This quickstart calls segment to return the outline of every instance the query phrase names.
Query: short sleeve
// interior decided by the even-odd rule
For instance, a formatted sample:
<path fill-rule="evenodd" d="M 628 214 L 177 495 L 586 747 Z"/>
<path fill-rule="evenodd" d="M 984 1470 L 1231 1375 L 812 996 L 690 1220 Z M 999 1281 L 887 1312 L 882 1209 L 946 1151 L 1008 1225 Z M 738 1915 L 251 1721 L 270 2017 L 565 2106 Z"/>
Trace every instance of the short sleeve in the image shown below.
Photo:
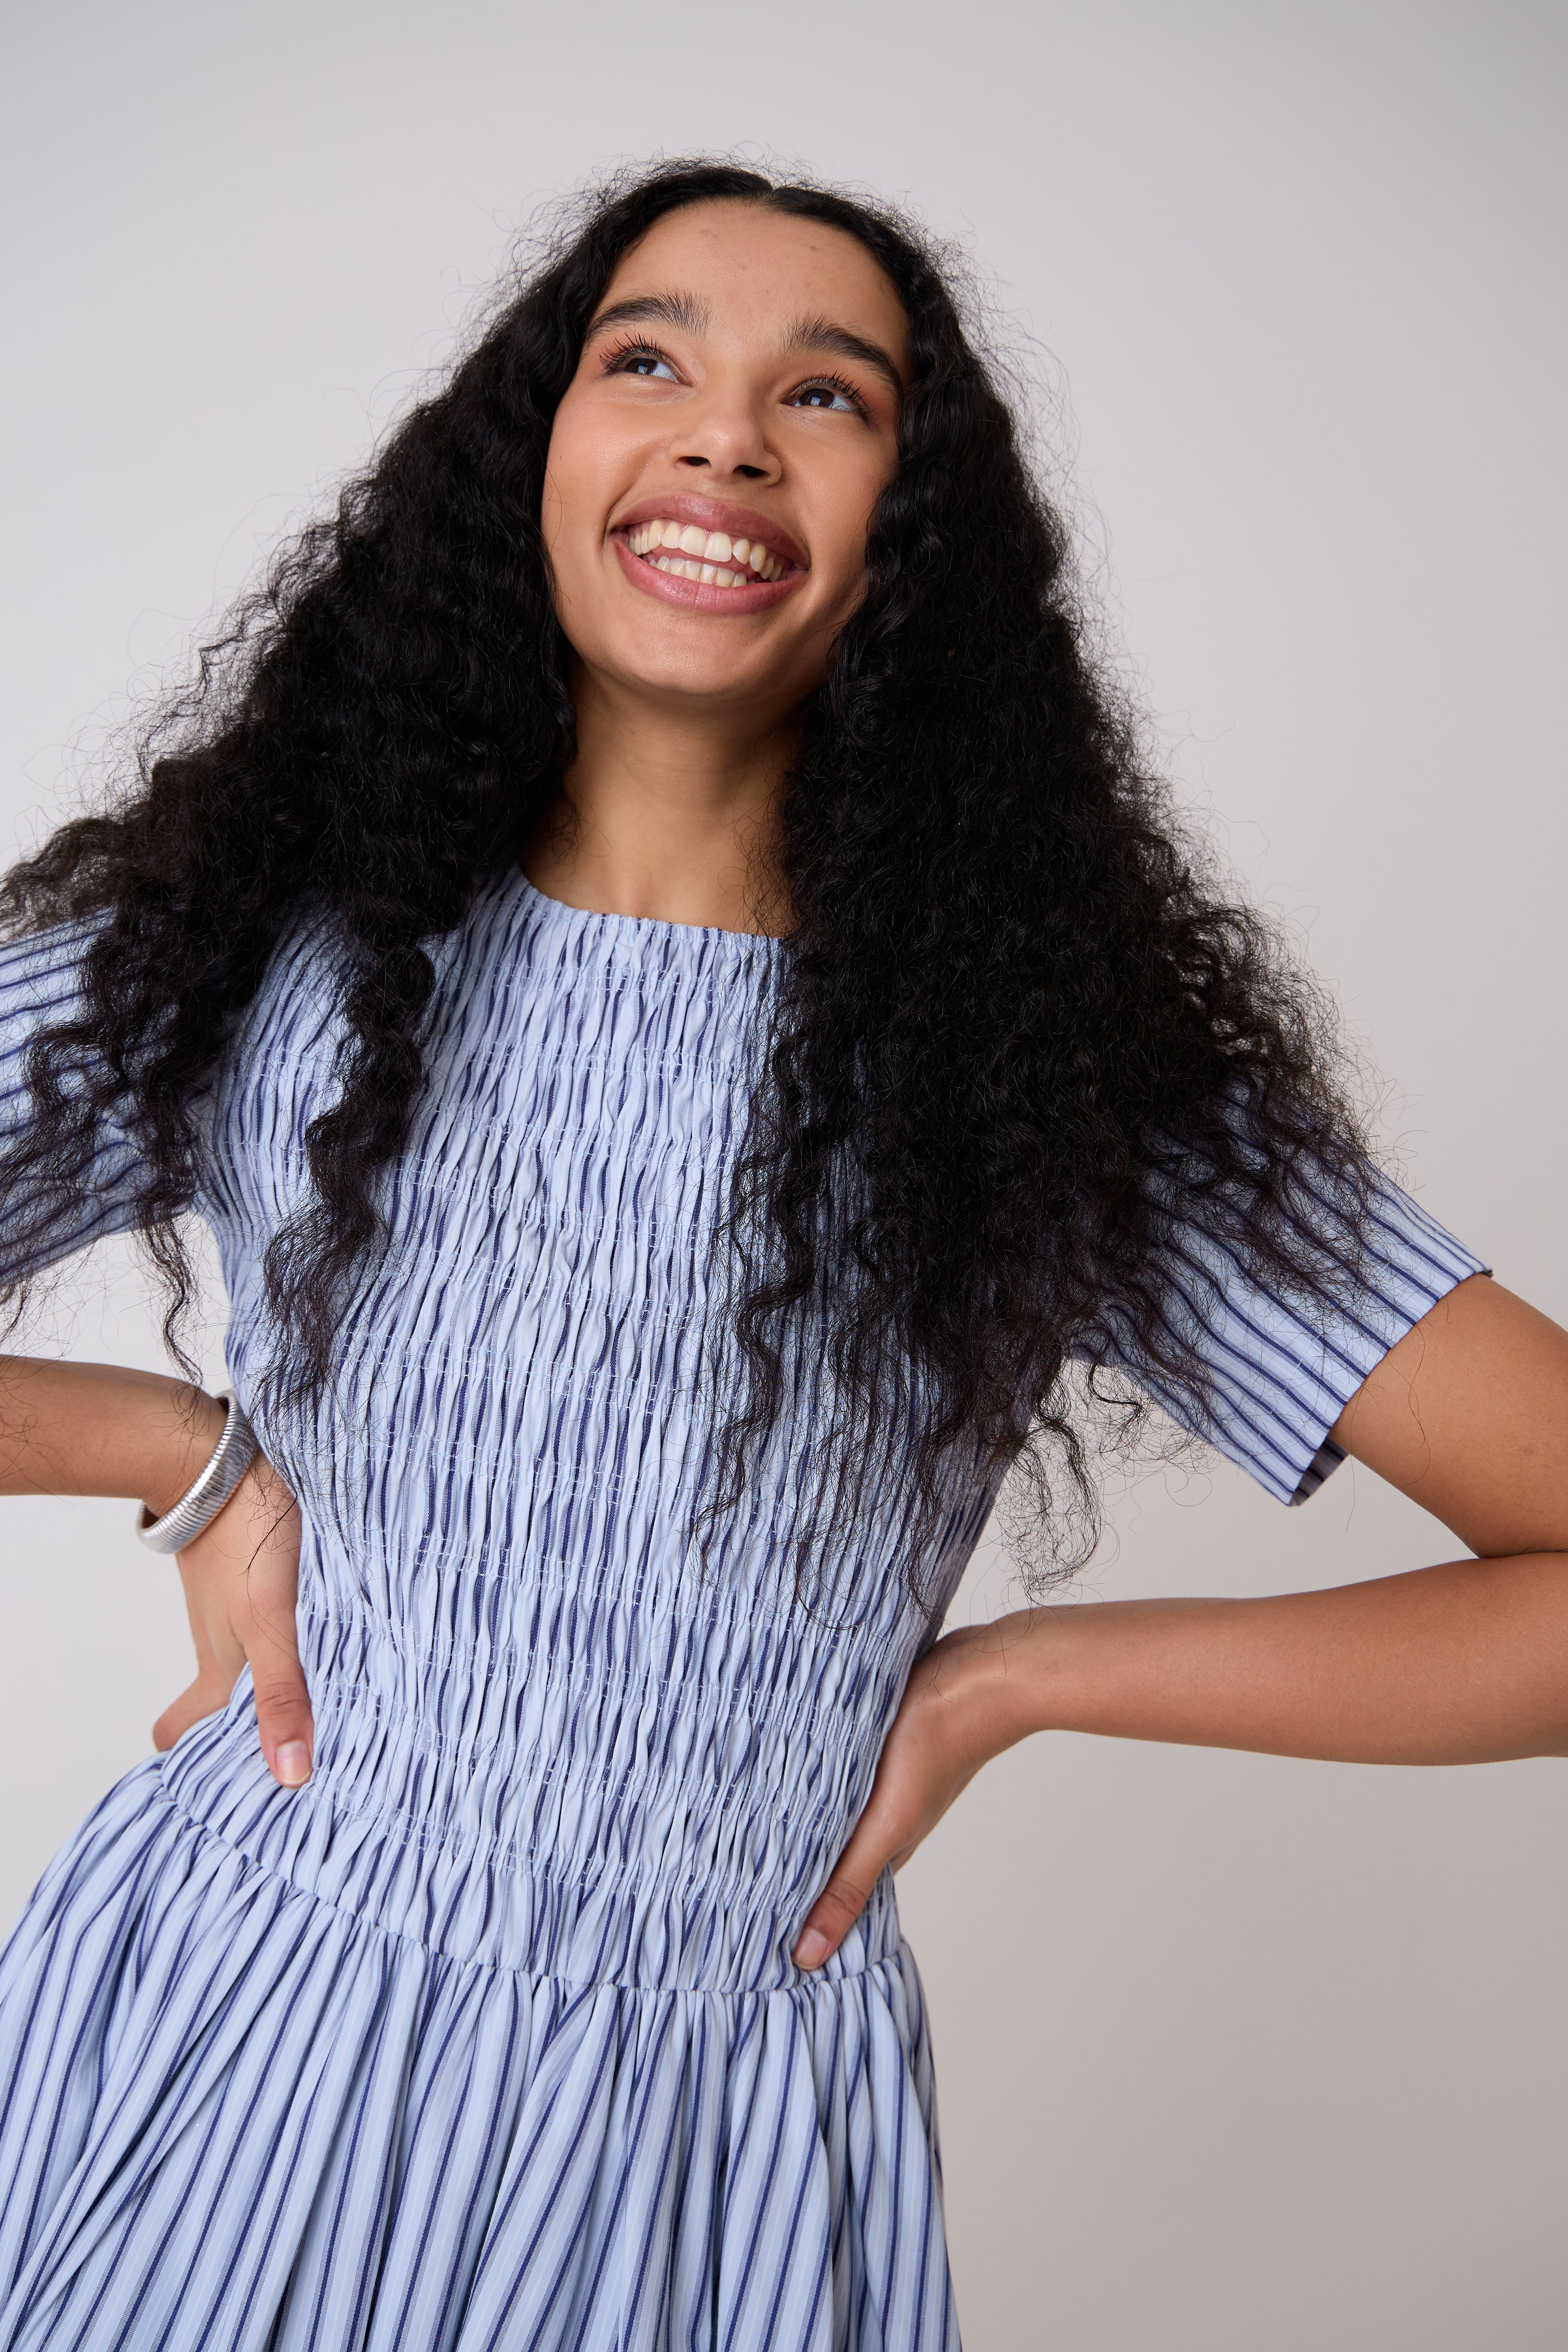
<path fill-rule="evenodd" d="M 1345 1457 L 1328 1434 L 1345 1405 L 1387 1351 L 1458 1282 L 1490 1268 L 1396 1186 L 1382 1179 L 1360 1230 L 1354 1276 L 1335 1305 L 1285 1298 L 1261 1285 L 1229 1243 L 1186 1225 L 1170 1260 L 1167 1315 L 1194 1346 L 1209 1380 L 1208 1419 L 1200 1428 L 1188 1402 L 1153 1377 L 1142 1381 L 1150 1395 L 1186 1428 L 1244 1469 L 1282 1503 L 1304 1503 Z M 1327 1200 L 1309 1195 L 1301 1210 L 1320 1237 L 1337 1213 Z"/>
<path fill-rule="evenodd" d="M 28 1047 L 42 1029 L 70 1018 L 79 1000 L 80 963 L 93 935 L 91 924 L 76 921 L 0 944 L 0 1283 L 9 1285 L 44 1270 L 101 1238 L 130 1228 L 135 1220 L 142 1160 L 121 1127 L 110 1118 L 100 1119 L 91 1165 L 74 1202 L 62 1210 L 37 1171 L 6 1166 L 19 1144 L 24 1146 L 35 1108 L 25 1065 Z"/>

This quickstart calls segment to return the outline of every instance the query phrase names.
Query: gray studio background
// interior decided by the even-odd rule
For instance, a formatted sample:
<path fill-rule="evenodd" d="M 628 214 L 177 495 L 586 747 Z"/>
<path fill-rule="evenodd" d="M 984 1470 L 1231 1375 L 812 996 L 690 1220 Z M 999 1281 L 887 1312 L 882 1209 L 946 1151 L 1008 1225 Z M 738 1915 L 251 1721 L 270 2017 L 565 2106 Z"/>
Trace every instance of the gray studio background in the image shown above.
<path fill-rule="evenodd" d="M 537 201 L 617 158 L 750 142 L 906 200 L 973 252 L 1037 355 L 1104 597 L 1182 782 L 1251 890 L 1295 925 L 1386 1081 L 1385 1132 L 1418 1196 L 1546 1311 L 1568 1320 L 1559 1034 L 1563 761 L 1558 690 L 1564 614 L 1563 12 L 1532 5 L 79 5 L 12 15 L 4 117 L 5 535 L 0 850 L 29 841 L 198 622 L 397 411 Z M 1374 1771 L 1058 1738 L 1010 1754 L 971 1791 L 900 1882 L 934 2013 L 954 2268 L 969 2352 L 1542 2352 L 1568 2339 L 1562 2242 L 1568 2104 L 1568 1765 Z M 189 1675 L 174 1577 L 133 1546 L 126 1505 L 5 1506 L 2 1898 L 8 1916 L 59 1840 L 146 1743 L 151 1717 Z M 1225 1468 L 1152 1475 L 1122 1496 L 1084 1593 L 1244 1592 L 1354 1579 L 1452 1554 L 1437 1526 L 1349 1468 L 1306 1510 L 1285 1513 Z M 50 1341 L 83 1355 L 159 1360 L 131 1260 L 112 1248 L 74 1279 Z M 1007 1605 L 1006 1559 L 983 1552 L 960 1608 Z"/>

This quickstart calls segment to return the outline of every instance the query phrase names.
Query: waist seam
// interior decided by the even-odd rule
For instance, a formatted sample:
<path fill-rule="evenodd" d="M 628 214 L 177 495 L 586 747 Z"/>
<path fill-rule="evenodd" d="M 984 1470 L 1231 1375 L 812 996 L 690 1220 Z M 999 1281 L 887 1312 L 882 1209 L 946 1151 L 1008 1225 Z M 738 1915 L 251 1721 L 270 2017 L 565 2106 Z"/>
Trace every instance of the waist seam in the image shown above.
<path fill-rule="evenodd" d="M 533 1985 L 555 1985 L 574 1995 L 603 1990 L 646 1998 L 683 1997 L 731 2003 L 820 1995 L 834 1986 L 846 1986 L 900 1965 L 905 1946 L 900 1933 L 893 1950 L 852 1969 L 839 1969 L 830 1975 L 793 1969 L 791 1979 L 782 1984 L 726 1989 L 683 1984 L 647 1984 L 609 1978 L 575 1979 L 560 1973 L 455 1954 L 339 1901 L 300 1881 L 275 1862 L 256 1855 L 182 1801 L 160 1777 L 155 1792 L 161 1801 L 200 1839 L 207 1840 L 255 1874 L 353 1926 L 395 1944 L 408 1946 L 432 1961 L 496 1976 L 510 1977 Z"/>

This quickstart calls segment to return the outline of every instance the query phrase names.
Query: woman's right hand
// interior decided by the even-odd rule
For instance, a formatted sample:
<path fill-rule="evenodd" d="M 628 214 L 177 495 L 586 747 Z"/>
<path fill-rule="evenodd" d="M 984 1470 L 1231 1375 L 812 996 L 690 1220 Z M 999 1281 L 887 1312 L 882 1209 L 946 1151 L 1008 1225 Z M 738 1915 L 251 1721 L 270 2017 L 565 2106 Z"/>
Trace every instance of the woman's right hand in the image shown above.
<path fill-rule="evenodd" d="M 310 1777 L 314 1731 L 309 1698 L 300 1663 L 295 1623 L 300 1529 L 300 1512 L 292 1494 L 268 1463 L 258 1455 L 223 1509 L 178 1557 L 196 1661 L 196 1677 L 156 1721 L 153 1734 L 155 1748 L 166 1752 L 192 1725 L 225 1706 L 246 1663 L 251 1667 L 260 1744 L 270 1771 L 282 1787 L 298 1788 Z"/>

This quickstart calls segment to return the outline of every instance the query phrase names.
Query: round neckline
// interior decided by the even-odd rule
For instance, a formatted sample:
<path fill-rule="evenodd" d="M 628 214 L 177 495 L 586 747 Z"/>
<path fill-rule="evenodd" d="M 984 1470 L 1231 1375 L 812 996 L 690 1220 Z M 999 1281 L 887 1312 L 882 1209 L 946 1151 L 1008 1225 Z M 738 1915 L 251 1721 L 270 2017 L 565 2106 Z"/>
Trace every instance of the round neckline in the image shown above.
<path fill-rule="evenodd" d="M 584 908 L 541 891 L 517 861 L 512 866 L 525 898 L 538 911 L 577 926 L 600 926 L 612 935 L 653 940 L 659 939 L 707 943 L 722 943 L 747 952 L 758 949 L 771 953 L 782 948 L 784 942 L 775 935 L 738 930 L 714 926 L 679 923 L 663 919 Z"/>

